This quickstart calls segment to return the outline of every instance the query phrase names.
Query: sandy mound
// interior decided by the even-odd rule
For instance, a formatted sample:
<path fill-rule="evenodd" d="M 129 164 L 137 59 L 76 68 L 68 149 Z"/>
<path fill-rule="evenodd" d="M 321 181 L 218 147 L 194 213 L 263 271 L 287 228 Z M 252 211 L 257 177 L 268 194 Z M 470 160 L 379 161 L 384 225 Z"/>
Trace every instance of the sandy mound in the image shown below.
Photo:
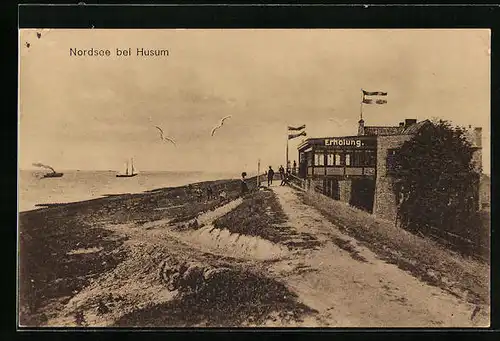
<path fill-rule="evenodd" d="M 269 260 L 278 259 L 286 256 L 289 252 L 288 247 L 273 243 L 260 237 L 243 235 L 236 233 L 231 233 L 226 229 L 220 229 L 214 228 L 211 224 L 194 231 L 189 232 L 188 237 L 191 243 L 210 252 L 221 254 L 229 257 L 262 260 Z"/>

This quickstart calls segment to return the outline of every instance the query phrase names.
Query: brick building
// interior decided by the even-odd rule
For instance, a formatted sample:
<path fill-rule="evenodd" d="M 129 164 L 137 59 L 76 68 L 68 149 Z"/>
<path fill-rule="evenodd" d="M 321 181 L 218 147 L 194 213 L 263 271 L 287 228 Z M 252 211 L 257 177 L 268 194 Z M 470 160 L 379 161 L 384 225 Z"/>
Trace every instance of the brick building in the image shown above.
<path fill-rule="evenodd" d="M 359 120 L 358 134 L 353 136 L 313 138 L 306 139 L 298 146 L 299 158 L 299 177 L 305 179 L 305 185 L 307 189 L 314 189 L 334 199 L 343 201 L 386 219 L 395 219 L 398 204 L 397 181 L 391 168 L 391 158 L 402 144 L 408 140 L 430 121 L 426 120 L 418 122 L 414 119 L 407 119 L 396 126 L 365 126 L 363 120 Z M 481 128 L 470 128 L 470 140 L 475 149 L 473 160 L 477 167 L 481 168 Z"/>

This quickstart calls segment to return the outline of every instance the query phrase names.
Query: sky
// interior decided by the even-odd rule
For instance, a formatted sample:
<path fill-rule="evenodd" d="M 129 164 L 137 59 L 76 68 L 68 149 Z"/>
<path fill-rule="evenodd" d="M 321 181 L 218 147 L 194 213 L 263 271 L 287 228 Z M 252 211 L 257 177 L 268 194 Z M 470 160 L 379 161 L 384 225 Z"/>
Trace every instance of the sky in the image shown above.
<path fill-rule="evenodd" d="M 315 29 L 281 30 L 175 29 L 145 30 L 53 29 L 49 30 L 20 30 L 19 168 L 33 168 L 31 163 L 40 162 L 62 170 L 122 170 L 127 159 L 133 158 L 137 170 L 208 171 L 256 171 L 259 158 L 263 168 L 272 165 L 276 170 L 285 159 L 287 125 L 305 125 L 308 137 L 356 135 L 360 112 L 361 89 L 388 92 L 386 105 L 365 105 L 363 111 L 364 125 L 397 125 L 406 118 L 442 118 L 461 126 L 479 126 L 483 128 L 483 169 L 490 174 L 490 30 L 361 30 Z M 111 57 L 70 57 L 69 49 L 110 49 Z M 169 50 L 169 56 L 143 57 L 135 55 L 136 48 Z M 297 159 L 297 147 L 301 137 L 289 142 L 290 160 Z M 176 145 L 162 141 L 156 126 L 161 127 L 167 135 L 175 139 Z M 131 48 L 133 55 L 128 57 L 114 56 L 117 48 Z M 212 137 L 209 133 L 222 117 L 232 115 Z"/>

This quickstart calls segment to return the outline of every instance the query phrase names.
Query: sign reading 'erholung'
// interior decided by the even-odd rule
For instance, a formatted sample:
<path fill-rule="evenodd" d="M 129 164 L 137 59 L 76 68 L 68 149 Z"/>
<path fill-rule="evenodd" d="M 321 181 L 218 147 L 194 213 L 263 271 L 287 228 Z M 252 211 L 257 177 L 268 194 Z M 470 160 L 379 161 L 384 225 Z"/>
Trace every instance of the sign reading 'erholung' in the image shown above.
<path fill-rule="evenodd" d="M 335 138 L 333 139 L 326 139 L 324 140 L 325 146 L 344 146 L 359 147 L 364 146 L 364 142 L 362 140 L 358 139 L 339 139 Z"/>

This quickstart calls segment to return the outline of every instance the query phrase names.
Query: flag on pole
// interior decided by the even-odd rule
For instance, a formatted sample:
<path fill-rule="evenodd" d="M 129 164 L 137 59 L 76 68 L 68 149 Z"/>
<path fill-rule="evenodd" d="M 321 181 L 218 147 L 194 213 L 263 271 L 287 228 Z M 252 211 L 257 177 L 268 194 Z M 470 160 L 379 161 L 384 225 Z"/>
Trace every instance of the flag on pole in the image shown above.
<path fill-rule="evenodd" d="M 366 96 L 387 96 L 388 93 L 386 92 L 378 91 L 372 92 L 366 91 L 362 89 L 363 95 L 362 103 L 367 104 L 386 104 L 388 100 L 384 99 L 378 99 L 366 98 Z"/>
<path fill-rule="evenodd" d="M 300 136 L 307 136 L 306 132 L 304 131 L 301 132 L 297 134 L 289 134 L 288 136 L 288 140 L 296 138 Z"/>
<path fill-rule="evenodd" d="M 387 96 L 388 93 L 386 92 L 377 91 L 375 92 L 370 92 L 363 90 L 362 89 L 364 96 Z"/>
<path fill-rule="evenodd" d="M 306 128 L 306 125 L 304 124 L 298 127 L 296 127 L 288 126 L 288 130 L 291 131 L 298 131 L 302 130 Z"/>
<path fill-rule="evenodd" d="M 306 136 L 306 132 L 303 130 L 307 127 L 304 123 L 303 125 L 296 127 L 291 126 L 287 126 L 287 134 L 286 153 L 286 168 L 287 172 L 290 169 L 288 157 L 288 152 L 289 146 L 288 148 L 289 143 L 288 141 L 292 139 L 296 138 L 300 136 Z M 294 133 L 290 134 L 290 131 L 300 131 L 300 133 Z"/>
<path fill-rule="evenodd" d="M 363 99 L 363 103 L 366 104 L 386 104 L 387 102 L 387 100 L 378 99 L 374 101 L 373 99 Z"/>

